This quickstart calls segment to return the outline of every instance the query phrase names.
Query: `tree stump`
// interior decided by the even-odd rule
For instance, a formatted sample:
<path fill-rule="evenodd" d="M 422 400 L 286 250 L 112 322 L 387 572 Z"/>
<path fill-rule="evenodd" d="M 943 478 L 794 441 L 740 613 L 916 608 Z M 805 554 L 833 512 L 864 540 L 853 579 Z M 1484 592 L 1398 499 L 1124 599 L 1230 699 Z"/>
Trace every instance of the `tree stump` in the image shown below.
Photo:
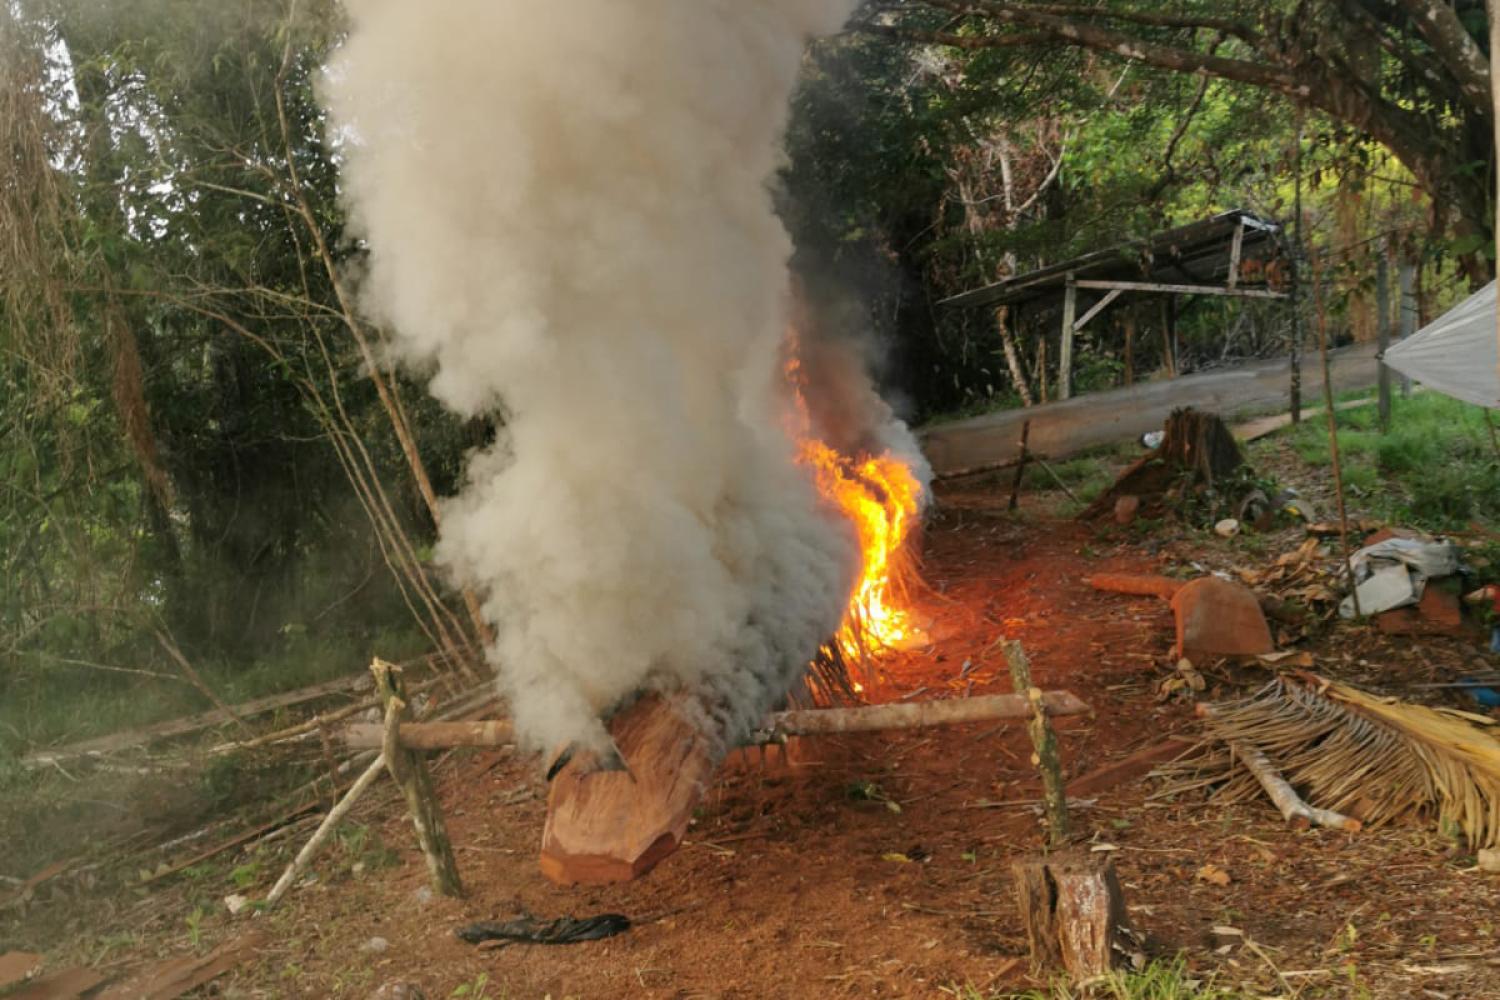
<path fill-rule="evenodd" d="M 1062 968 L 1077 982 L 1107 973 L 1119 963 L 1123 953 L 1116 946 L 1125 923 L 1125 909 L 1119 880 L 1108 857 L 1066 851 L 1039 858 L 1024 859 L 1013 864 L 1019 906 L 1035 973 Z"/>
<path fill-rule="evenodd" d="M 1231 431 L 1217 415 L 1188 407 L 1173 411 L 1164 426 L 1162 442 L 1156 448 L 1127 468 L 1110 488 L 1078 515 L 1080 520 L 1095 520 L 1106 515 L 1113 516 L 1117 500 L 1129 496 L 1138 498 L 1138 515 L 1155 516 L 1161 512 L 1164 498 L 1173 489 L 1208 487 L 1230 475 L 1244 463 L 1243 455 Z"/>

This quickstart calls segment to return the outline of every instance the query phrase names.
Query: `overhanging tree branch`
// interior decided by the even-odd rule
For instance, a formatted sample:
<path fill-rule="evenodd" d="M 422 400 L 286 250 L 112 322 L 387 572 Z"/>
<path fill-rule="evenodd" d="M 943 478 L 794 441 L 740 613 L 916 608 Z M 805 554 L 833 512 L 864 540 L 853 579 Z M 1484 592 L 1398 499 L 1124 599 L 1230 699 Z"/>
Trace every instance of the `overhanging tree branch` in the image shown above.
<path fill-rule="evenodd" d="M 1407 11 L 1416 27 L 1457 82 L 1461 93 L 1472 108 L 1487 116 L 1491 113 L 1491 76 L 1488 61 L 1476 42 L 1461 22 L 1454 8 L 1442 0 L 1399 0 L 1400 6 Z"/>

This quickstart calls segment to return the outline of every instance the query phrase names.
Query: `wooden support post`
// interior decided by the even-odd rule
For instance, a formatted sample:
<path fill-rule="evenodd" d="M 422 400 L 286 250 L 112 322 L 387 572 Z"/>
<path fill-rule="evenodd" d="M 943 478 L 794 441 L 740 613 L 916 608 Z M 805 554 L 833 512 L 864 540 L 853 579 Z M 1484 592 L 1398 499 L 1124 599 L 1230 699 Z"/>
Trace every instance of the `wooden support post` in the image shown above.
<path fill-rule="evenodd" d="M 383 755 L 388 769 L 402 791 L 436 890 L 445 895 L 457 897 L 464 893 L 452 848 L 426 763 L 420 753 L 403 745 L 399 737 L 400 725 L 411 717 L 400 668 L 377 658 L 370 664 L 377 690 L 385 705 L 385 725 Z"/>
<path fill-rule="evenodd" d="M 1040 401 L 1043 405 L 1049 402 L 1049 377 L 1047 367 L 1047 352 L 1048 338 L 1044 329 L 1040 336 L 1038 348 L 1037 367 Z"/>
<path fill-rule="evenodd" d="M 1399 296 L 1398 323 L 1398 335 L 1403 341 L 1417 330 L 1418 322 L 1418 306 L 1415 289 L 1415 265 L 1408 261 L 1402 261 L 1397 268 Z M 1401 394 L 1403 398 L 1409 397 L 1412 389 L 1411 379 L 1403 375 L 1401 381 Z"/>
<path fill-rule="evenodd" d="M 1030 421 L 1023 421 L 1023 426 L 1020 441 L 1020 451 L 1008 504 L 1008 510 L 1015 511 L 1018 507 L 1018 495 L 1028 458 L 1028 445 Z"/>
<path fill-rule="evenodd" d="M 1124 346 L 1124 382 L 1127 387 L 1134 385 L 1134 368 L 1133 351 L 1136 328 L 1136 320 L 1135 311 L 1132 307 L 1126 311 L 1124 318 L 1125 341 Z"/>
<path fill-rule="evenodd" d="M 1108 857 L 1068 852 L 1039 858 L 1027 858 L 1012 864 L 1019 905 L 1034 972 L 1039 977 L 1062 967 L 1076 983 L 1107 974 L 1124 957 L 1116 946 L 1127 919 L 1120 883 Z"/>
<path fill-rule="evenodd" d="M 1105 295 L 1090 307 L 1076 322 L 1072 328 L 1076 331 L 1081 330 L 1095 317 L 1105 309 L 1125 291 L 1121 288 L 1114 288 L 1107 291 Z"/>
<path fill-rule="evenodd" d="M 1170 362 L 1170 374 L 1175 378 L 1180 372 L 1180 347 L 1177 326 L 1177 294 L 1167 294 L 1165 305 L 1165 334 Z"/>
<path fill-rule="evenodd" d="M 1031 705 L 1031 717 L 1027 726 L 1034 748 L 1033 763 L 1041 772 L 1050 846 L 1057 849 L 1066 843 L 1070 835 L 1066 796 L 1056 737 L 1049 722 L 1042 690 L 1032 685 L 1028 659 L 1020 642 L 1012 639 L 1005 644 L 1005 652 L 1016 694 L 1025 697 Z"/>
<path fill-rule="evenodd" d="M 1242 220 L 1233 233 L 1231 252 L 1226 287 L 1230 290 L 1234 290 L 1237 286 L 1240 274 L 1240 268 L 1244 230 L 1244 224 Z"/>
<path fill-rule="evenodd" d="M 1378 412 L 1379 426 L 1382 433 L 1389 432 L 1391 413 L 1391 371 L 1382 358 L 1390 343 L 1391 323 L 1391 309 L 1388 267 L 1388 256 L 1385 247 L 1381 244 L 1377 258 L 1376 290 L 1377 308 L 1377 345 L 1380 358 L 1378 370 Z"/>
<path fill-rule="evenodd" d="M 1059 362 L 1058 387 L 1058 400 L 1066 400 L 1071 397 L 1072 363 L 1074 342 L 1077 294 L 1077 285 L 1074 275 L 1070 273 L 1066 280 L 1063 303 L 1061 344 Z"/>

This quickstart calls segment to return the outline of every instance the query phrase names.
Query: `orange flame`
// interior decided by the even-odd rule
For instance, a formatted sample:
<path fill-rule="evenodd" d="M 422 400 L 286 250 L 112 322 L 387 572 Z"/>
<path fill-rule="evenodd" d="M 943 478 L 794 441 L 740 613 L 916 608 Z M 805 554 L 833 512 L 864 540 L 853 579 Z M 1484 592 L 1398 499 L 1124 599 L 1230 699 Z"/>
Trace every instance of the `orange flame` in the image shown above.
<path fill-rule="evenodd" d="M 793 388 L 799 423 L 794 432 L 798 446 L 798 460 L 812 470 L 819 493 L 841 511 L 854 527 L 861 556 L 861 570 L 853 588 L 835 641 L 849 662 L 860 663 L 921 636 L 900 599 L 898 573 L 902 551 L 916 522 L 924 490 L 908 463 L 892 454 L 847 456 L 813 435 L 805 399 L 806 379 L 796 353 L 797 339 L 790 335 L 785 373 Z"/>
<path fill-rule="evenodd" d="M 893 591 L 894 565 L 915 521 L 923 490 L 906 463 L 888 453 L 855 461 L 844 457 L 821 441 L 808 438 L 800 443 L 800 459 L 813 468 L 820 493 L 833 502 L 854 526 L 861 554 L 861 571 L 853 589 L 836 640 L 847 657 L 857 660 L 901 645 L 917 635 L 908 610 L 899 604 Z"/>

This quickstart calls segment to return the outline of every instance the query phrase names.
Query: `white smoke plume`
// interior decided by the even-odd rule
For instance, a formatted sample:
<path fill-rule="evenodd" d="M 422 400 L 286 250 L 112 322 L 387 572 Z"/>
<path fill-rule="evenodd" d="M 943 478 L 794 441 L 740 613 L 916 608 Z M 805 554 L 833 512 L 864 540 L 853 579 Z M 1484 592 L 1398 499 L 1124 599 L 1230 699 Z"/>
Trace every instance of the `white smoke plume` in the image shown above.
<path fill-rule="evenodd" d="M 351 33 L 326 70 L 321 92 L 345 151 L 343 182 L 355 229 L 371 248 L 362 301 L 410 360 L 436 366 L 431 391 L 459 414 L 503 413 L 498 443 L 471 458 L 467 486 L 445 507 L 438 559 L 481 591 L 499 638 L 491 653 L 522 738 L 532 746 L 602 745 L 601 713 L 639 689 L 685 687 L 698 691 L 730 736 L 750 725 L 792 686 L 819 644 L 835 631 L 859 563 L 851 530 L 817 498 L 809 473 L 796 464 L 779 350 L 790 318 L 789 239 L 774 213 L 768 187 L 807 37 L 839 29 L 854 0 L 443 0 L 350 0 Z"/>

